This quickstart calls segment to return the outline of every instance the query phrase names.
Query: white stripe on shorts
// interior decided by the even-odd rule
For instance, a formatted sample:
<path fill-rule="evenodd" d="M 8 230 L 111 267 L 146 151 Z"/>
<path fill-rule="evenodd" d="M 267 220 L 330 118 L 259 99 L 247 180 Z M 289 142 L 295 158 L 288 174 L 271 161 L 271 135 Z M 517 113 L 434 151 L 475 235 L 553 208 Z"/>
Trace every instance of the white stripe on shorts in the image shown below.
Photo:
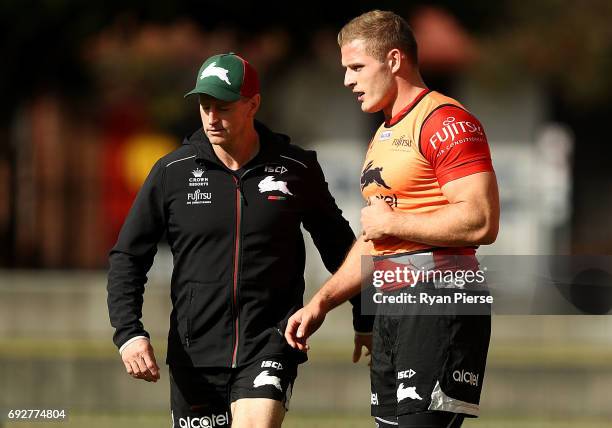
<path fill-rule="evenodd" d="M 379 417 L 375 417 L 374 419 L 390 425 L 399 425 L 398 422 L 389 421 Z"/>

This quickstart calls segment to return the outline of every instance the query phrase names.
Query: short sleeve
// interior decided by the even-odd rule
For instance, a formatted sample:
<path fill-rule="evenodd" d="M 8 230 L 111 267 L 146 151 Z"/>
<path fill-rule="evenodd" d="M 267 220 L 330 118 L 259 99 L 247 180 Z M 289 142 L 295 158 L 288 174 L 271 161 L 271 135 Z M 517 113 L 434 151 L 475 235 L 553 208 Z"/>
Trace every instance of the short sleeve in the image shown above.
<path fill-rule="evenodd" d="M 479 121 L 470 113 L 460 107 L 452 105 L 446 105 L 437 109 L 427 118 L 422 126 L 419 143 L 422 155 L 430 162 L 434 170 L 440 186 L 457 179 L 480 172 L 493 171 L 489 145 L 483 128 Z"/>

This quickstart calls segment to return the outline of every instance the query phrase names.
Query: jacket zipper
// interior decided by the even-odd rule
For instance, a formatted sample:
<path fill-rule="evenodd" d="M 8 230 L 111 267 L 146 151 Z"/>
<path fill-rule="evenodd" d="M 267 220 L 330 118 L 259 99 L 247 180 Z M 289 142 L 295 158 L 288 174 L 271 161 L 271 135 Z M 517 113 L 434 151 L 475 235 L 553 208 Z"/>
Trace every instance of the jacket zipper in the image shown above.
<path fill-rule="evenodd" d="M 242 207 L 241 201 L 242 197 L 239 179 L 234 176 L 236 199 L 236 218 L 235 241 L 234 265 L 232 303 L 234 308 L 234 329 L 235 327 L 234 342 L 231 365 L 232 369 L 236 367 L 239 338 L 239 308 L 237 299 L 238 285 L 240 244 L 240 239 Z"/>
<path fill-rule="evenodd" d="M 234 265 L 232 303 L 234 310 L 234 325 L 235 331 L 231 365 L 232 368 L 237 367 L 237 356 L 239 340 L 240 336 L 239 331 L 239 316 L 240 314 L 238 302 L 238 286 L 240 259 L 241 241 L 241 228 L 243 195 L 241 185 L 241 180 L 243 180 L 246 174 L 258 168 L 263 165 L 256 165 L 244 172 L 240 178 L 233 176 L 236 194 L 236 218 L 235 241 Z"/>

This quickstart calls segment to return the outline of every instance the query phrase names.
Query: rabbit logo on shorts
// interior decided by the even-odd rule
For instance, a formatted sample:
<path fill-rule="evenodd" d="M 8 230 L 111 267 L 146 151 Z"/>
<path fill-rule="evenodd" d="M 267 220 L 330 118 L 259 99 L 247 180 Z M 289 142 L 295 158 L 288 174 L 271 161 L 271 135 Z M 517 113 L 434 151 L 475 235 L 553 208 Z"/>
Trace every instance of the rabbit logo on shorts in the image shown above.
<path fill-rule="evenodd" d="M 416 391 L 416 387 L 409 387 L 405 388 L 403 383 L 400 383 L 399 387 L 397 390 L 397 401 L 398 403 L 403 400 L 407 398 L 413 399 L 416 400 L 422 400 L 422 398 Z"/>
<path fill-rule="evenodd" d="M 276 376 L 270 376 L 268 370 L 263 370 L 254 380 L 253 385 L 255 388 L 260 387 L 266 385 L 271 385 L 275 387 L 282 392 L 282 386 L 281 388 L 280 378 Z"/>

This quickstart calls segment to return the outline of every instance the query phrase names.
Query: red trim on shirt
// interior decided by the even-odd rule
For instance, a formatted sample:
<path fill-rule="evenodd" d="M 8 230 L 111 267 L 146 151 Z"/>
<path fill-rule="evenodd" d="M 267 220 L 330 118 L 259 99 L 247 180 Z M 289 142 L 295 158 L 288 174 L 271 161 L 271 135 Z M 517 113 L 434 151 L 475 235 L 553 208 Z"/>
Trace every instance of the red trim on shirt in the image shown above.
<path fill-rule="evenodd" d="M 398 113 L 392 118 L 388 121 L 385 121 L 385 126 L 390 127 L 396 124 L 412 110 L 416 105 L 426 94 L 431 91 L 428 89 L 424 89 L 405 107 Z"/>

